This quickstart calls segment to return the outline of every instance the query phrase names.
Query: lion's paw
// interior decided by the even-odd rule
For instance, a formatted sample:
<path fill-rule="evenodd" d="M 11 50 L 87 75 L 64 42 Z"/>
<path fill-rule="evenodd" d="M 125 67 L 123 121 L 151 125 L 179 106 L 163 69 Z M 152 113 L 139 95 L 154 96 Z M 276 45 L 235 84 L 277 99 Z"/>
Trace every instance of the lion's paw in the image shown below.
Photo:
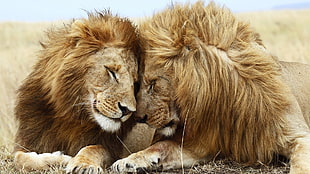
<path fill-rule="evenodd" d="M 160 157 L 157 155 L 156 154 L 148 156 L 148 155 L 145 156 L 141 154 L 133 154 L 128 157 L 117 161 L 111 166 L 111 169 L 116 172 L 131 172 L 144 173 L 148 171 L 155 170 L 161 170 L 162 168 L 162 166 L 160 166 Z"/>
<path fill-rule="evenodd" d="M 103 169 L 99 166 L 87 163 L 79 160 L 73 159 L 68 164 L 66 168 L 66 173 L 69 174 L 81 174 L 79 173 L 88 174 L 101 174 L 103 173 Z"/>

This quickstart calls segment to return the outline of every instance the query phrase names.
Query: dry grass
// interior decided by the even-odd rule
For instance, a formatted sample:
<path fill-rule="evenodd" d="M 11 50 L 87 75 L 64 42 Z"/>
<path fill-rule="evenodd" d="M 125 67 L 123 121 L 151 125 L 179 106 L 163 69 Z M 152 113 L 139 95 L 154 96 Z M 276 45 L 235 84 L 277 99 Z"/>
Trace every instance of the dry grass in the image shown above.
<path fill-rule="evenodd" d="M 14 169 L 13 160 L 11 153 L 13 145 L 14 134 L 16 129 L 16 125 L 13 116 L 14 101 L 17 88 L 29 72 L 35 60 L 36 52 L 40 49 L 39 42 L 42 38 L 45 30 L 52 25 L 60 25 L 60 22 L 56 24 L 48 23 L 0 23 L 0 82 L 0 101 L 2 101 L 0 108 L 0 173 L 24 173 Z M 278 11 L 251 13 L 238 14 L 239 17 L 249 22 L 261 35 L 268 50 L 278 56 L 280 60 L 291 61 L 296 61 L 306 63 L 310 63 L 310 10 L 299 10 L 297 11 Z M 264 166 L 257 168 L 246 167 L 228 160 L 217 160 L 217 161 L 195 166 L 189 170 L 186 170 L 187 173 L 274 173 L 288 173 L 288 166 L 279 167 L 275 166 L 268 167 Z M 62 170 L 58 168 L 53 168 L 49 171 L 39 172 L 36 173 L 61 173 Z M 181 171 L 169 171 L 169 173 L 178 173 Z"/>

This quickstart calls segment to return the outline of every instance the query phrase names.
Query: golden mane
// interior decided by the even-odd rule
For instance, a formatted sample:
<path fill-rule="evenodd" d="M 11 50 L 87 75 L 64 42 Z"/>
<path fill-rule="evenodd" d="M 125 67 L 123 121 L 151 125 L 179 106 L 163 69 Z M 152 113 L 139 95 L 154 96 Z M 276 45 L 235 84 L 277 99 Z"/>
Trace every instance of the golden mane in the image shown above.
<path fill-rule="evenodd" d="M 248 24 L 238 21 L 228 9 L 217 7 L 212 1 L 206 8 L 201 1 L 191 6 L 187 5 L 183 6 L 176 5 L 156 15 L 149 20 L 141 24 L 140 29 L 141 36 L 144 40 L 142 42 L 146 51 L 148 61 L 174 71 L 176 86 L 174 86 L 177 106 L 180 110 L 181 123 L 186 125 L 185 129 L 184 146 L 192 150 L 198 156 L 206 154 L 215 155 L 220 151 L 221 155 L 229 156 L 238 161 L 252 163 L 259 161 L 267 163 L 271 161 L 274 155 L 286 141 L 278 138 L 286 134 L 282 128 L 286 126 L 283 116 L 289 104 L 286 94 L 287 90 L 279 76 L 281 70 L 276 59 L 266 51 L 258 34 L 251 29 Z M 271 139 L 279 141 L 265 141 Z M 197 140 L 204 141 L 197 144 Z M 204 152 L 200 154 L 202 148 Z"/>

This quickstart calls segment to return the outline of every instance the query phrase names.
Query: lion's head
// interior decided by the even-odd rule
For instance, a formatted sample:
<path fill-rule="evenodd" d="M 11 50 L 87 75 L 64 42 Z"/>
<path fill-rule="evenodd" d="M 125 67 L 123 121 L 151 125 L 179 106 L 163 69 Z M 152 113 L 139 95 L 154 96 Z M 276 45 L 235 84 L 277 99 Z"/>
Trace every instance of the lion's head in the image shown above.
<path fill-rule="evenodd" d="M 156 66 L 156 61 L 150 61 L 146 59 L 144 63 L 145 63 L 145 72 L 143 72 L 143 80 L 140 89 L 138 93 L 138 105 L 137 114 L 139 122 L 145 122 L 152 127 L 157 129 L 161 133 L 166 136 L 170 136 L 173 135 L 178 124 L 179 120 L 179 110 L 177 107 L 175 100 L 175 93 L 174 89 L 175 83 L 173 80 L 174 72 L 170 69 L 165 68 L 160 65 Z"/>
<path fill-rule="evenodd" d="M 289 102 L 285 96 L 286 90 L 280 78 L 280 67 L 277 60 L 266 51 L 258 34 L 251 29 L 249 25 L 236 19 L 228 9 L 217 7 L 213 2 L 206 6 L 201 2 L 191 5 L 177 5 L 155 15 L 140 25 L 140 32 L 144 52 L 142 60 L 143 64 L 141 88 L 138 94 L 137 115 L 140 120 L 156 128 L 163 135 L 170 136 L 184 128 L 184 144 L 198 145 L 194 140 L 201 139 L 205 142 L 214 142 L 206 146 L 211 154 L 215 154 L 220 150 L 224 153 L 233 153 L 237 155 L 242 143 L 247 142 L 246 148 L 254 150 L 245 155 L 235 156 L 239 160 L 246 160 L 250 156 L 256 157 L 261 153 L 265 153 L 261 157 L 270 159 L 273 152 L 269 151 L 261 152 L 259 148 L 265 146 L 276 147 L 276 144 L 266 145 L 264 141 L 256 142 L 261 145 L 254 146 L 252 134 L 265 137 L 260 140 L 278 137 L 277 133 L 281 134 L 276 128 L 284 126 L 281 117 Z M 257 129 L 257 127 L 265 127 L 267 121 L 277 126 L 268 129 Z M 239 137 L 235 135 L 244 135 Z"/>
<path fill-rule="evenodd" d="M 90 13 L 87 19 L 76 20 L 67 26 L 60 29 L 56 32 L 49 32 L 47 42 L 43 43 L 44 49 L 41 54 L 42 60 L 37 66 L 44 81 L 44 90 L 48 91 L 48 102 L 54 106 L 58 116 L 72 115 L 72 117 L 81 117 L 78 119 L 89 119 L 87 115 L 91 115 L 91 119 L 95 121 L 105 130 L 109 132 L 114 132 L 120 129 L 121 123 L 126 121 L 136 109 L 136 103 L 134 91 L 134 84 L 138 79 L 137 75 L 138 49 L 138 40 L 135 28 L 129 20 L 111 16 L 109 12 L 99 13 L 94 14 Z"/>
<path fill-rule="evenodd" d="M 136 103 L 134 91 L 134 83 L 137 82 L 137 64 L 135 55 L 128 50 L 120 48 L 106 48 L 89 57 L 94 63 L 90 68 L 86 75 L 86 79 L 85 84 L 88 89 L 89 94 L 88 98 L 85 102 L 90 104 L 92 113 L 91 114 L 103 129 L 109 131 L 113 132 L 119 129 L 121 125 L 121 122 L 124 122 L 131 116 L 132 112 L 136 111 Z"/>

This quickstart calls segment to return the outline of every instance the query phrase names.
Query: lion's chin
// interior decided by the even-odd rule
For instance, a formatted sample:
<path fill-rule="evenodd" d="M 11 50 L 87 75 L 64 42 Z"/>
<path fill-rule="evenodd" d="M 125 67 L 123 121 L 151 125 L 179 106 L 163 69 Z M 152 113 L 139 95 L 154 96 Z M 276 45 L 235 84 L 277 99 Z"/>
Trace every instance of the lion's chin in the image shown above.
<path fill-rule="evenodd" d="M 104 131 L 111 132 L 111 133 L 115 132 L 119 130 L 121 126 L 121 124 L 123 120 L 119 119 L 112 119 L 107 117 L 103 115 L 98 113 L 94 113 L 94 117 L 96 121 Z"/>

